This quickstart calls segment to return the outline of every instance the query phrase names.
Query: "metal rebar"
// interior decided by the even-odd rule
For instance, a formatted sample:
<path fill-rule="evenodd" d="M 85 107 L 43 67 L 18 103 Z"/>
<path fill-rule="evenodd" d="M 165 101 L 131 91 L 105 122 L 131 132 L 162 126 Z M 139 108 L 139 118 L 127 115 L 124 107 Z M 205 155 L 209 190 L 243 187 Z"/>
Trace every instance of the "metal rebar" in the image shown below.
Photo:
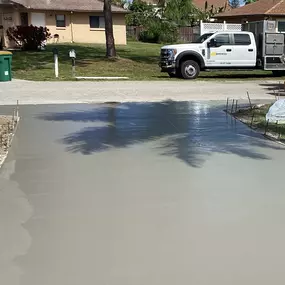
<path fill-rule="evenodd" d="M 269 121 L 268 119 L 265 127 L 265 131 L 264 135 L 268 134 L 267 133 L 268 125 L 269 125 Z"/>
<path fill-rule="evenodd" d="M 231 111 L 231 115 L 233 112 L 233 111 L 235 99 L 233 99 L 232 104 Z"/>
<path fill-rule="evenodd" d="M 228 108 L 229 98 L 227 98 L 226 107 L 226 112 L 228 112 Z"/>
<path fill-rule="evenodd" d="M 247 90 L 248 101 L 249 100 L 250 109 L 252 109 L 252 105 L 249 93 Z"/>
<path fill-rule="evenodd" d="M 276 121 L 276 126 L 275 131 L 277 134 L 278 128 L 278 121 Z"/>
<path fill-rule="evenodd" d="M 14 107 L 13 109 L 12 122 L 12 127 L 14 130 L 15 118 L 15 114 L 16 112 Z"/>
<path fill-rule="evenodd" d="M 236 112 L 237 112 L 238 106 L 238 100 L 236 100 L 235 111 Z"/>
<path fill-rule="evenodd" d="M 19 113 L 19 100 L 17 100 L 17 104 L 16 113 L 16 118 L 18 121 Z"/>

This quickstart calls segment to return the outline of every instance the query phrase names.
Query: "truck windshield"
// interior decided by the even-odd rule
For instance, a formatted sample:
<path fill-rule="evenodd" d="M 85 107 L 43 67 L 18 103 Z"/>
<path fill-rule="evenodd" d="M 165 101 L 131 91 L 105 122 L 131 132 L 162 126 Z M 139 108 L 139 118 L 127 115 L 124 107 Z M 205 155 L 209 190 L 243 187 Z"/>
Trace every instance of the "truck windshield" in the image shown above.
<path fill-rule="evenodd" d="M 204 34 L 198 38 L 198 39 L 193 42 L 194 43 L 202 43 L 211 36 L 214 34 L 212 33 L 208 33 Z"/>

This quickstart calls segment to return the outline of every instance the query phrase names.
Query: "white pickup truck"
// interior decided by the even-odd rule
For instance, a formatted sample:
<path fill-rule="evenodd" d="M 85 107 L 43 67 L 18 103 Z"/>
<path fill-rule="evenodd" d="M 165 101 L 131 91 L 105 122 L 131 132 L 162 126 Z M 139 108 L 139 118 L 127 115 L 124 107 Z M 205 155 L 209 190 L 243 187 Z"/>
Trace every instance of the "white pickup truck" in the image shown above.
<path fill-rule="evenodd" d="M 285 66 L 284 45 L 285 39 L 284 34 L 275 31 L 274 21 L 262 21 L 260 22 L 249 23 L 244 27 L 250 31 L 231 32 L 227 31 L 204 34 L 194 43 L 186 44 L 169 45 L 161 47 L 160 63 L 161 71 L 168 73 L 170 77 L 181 77 L 185 79 L 195 79 L 199 74 L 201 70 L 223 70 L 227 69 L 250 70 L 256 69 L 271 70 L 277 76 L 285 75 Z"/>

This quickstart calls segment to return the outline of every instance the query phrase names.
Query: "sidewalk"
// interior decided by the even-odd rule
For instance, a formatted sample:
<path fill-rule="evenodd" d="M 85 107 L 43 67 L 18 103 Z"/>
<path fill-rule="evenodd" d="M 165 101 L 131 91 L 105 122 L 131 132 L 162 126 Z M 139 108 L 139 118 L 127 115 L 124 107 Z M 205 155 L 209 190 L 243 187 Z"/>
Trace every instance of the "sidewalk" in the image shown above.
<path fill-rule="evenodd" d="M 0 83 L 0 105 L 13 105 L 18 99 L 20 104 L 51 104 L 76 103 L 124 102 L 130 101 L 137 102 L 173 100 L 179 101 L 202 100 L 224 100 L 228 97 L 236 99 L 247 99 L 247 91 L 249 92 L 251 99 L 275 99 L 268 88 L 279 82 L 270 81 L 266 82 L 262 81 L 256 81 L 252 82 L 248 81 L 239 82 L 235 81 L 226 82 L 204 81 L 159 81 L 155 82 L 143 81 L 89 82 L 91 81 L 79 82 L 36 82 L 17 80 L 10 82 L 4 82 Z M 268 87 L 260 84 L 264 85 L 268 84 Z"/>

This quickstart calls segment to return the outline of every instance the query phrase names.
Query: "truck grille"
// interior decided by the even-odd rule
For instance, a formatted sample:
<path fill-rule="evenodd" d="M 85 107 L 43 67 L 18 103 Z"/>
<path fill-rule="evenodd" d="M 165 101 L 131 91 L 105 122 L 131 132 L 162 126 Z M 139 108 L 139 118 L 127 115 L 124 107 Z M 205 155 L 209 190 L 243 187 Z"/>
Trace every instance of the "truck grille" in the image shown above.
<path fill-rule="evenodd" d="M 168 50 L 166 49 L 161 49 L 161 56 L 160 54 L 161 58 L 162 59 L 163 59 L 167 60 L 168 58 Z"/>

